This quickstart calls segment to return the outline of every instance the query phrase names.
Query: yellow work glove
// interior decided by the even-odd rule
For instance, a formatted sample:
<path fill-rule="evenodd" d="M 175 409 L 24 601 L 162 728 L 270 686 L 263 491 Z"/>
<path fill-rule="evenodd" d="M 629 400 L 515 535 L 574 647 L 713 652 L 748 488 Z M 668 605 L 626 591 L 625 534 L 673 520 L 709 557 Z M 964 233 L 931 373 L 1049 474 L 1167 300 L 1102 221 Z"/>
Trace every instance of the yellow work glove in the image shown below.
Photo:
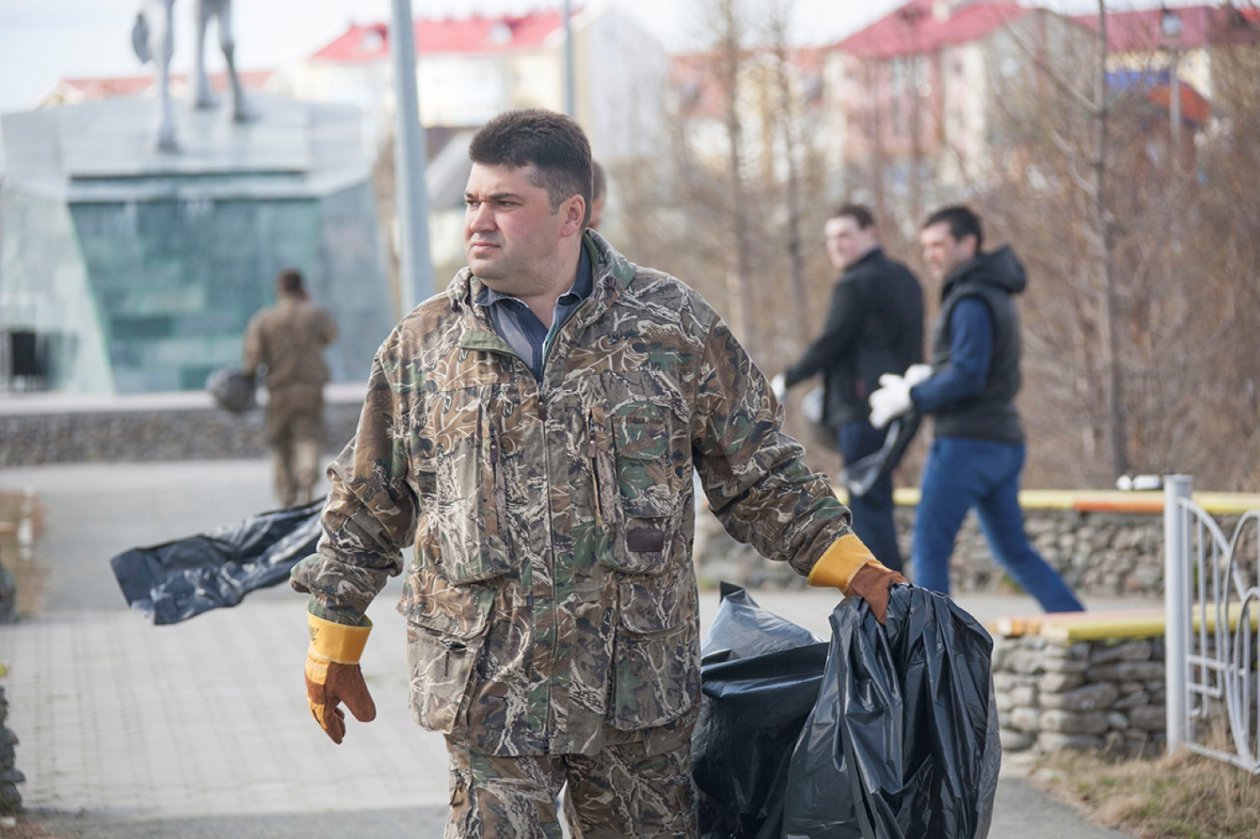
<path fill-rule="evenodd" d="M 314 718 L 335 743 L 340 744 L 345 736 L 344 713 L 338 706 L 342 701 L 360 722 L 369 722 L 375 718 L 376 709 L 362 676 L 359 661 L 371 629 L 371 622 L 365 618 L 365 626 L 350 626 L 325 620 L 308 613 L 310 640 L 305 668 L 307 695 Z"/>
<path fill-rule="evenodd" d="M 851 533 L 836 540 L 819 559 L 808 576 L 808 585 L 813 586 L 835 586 L 846 596 L 857 595 L 867 602 L 873 614 L 881 625 L 885 623 L 890 589 L 893 584 L 909 582 L 902 575 L 883 566 L 857 536 Z"/>

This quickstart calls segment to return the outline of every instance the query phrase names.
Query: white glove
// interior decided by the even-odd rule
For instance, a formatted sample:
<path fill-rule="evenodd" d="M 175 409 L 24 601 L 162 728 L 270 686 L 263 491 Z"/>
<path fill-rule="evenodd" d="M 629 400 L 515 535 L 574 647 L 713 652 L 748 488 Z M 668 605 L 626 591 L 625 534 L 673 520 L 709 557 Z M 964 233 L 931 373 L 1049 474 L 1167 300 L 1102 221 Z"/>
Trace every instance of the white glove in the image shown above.
<path fill-rule="evenodd" d="M 910 396 L 910 384 L 901 376 L 894 374 L 882 374 L 879 379 L 880 388 L 873 392 L 868 399 L 871 409 L 869 421 L 876 428 L 883 428 L 893 419 L 909 411 L 913 405 Z"/>
<path fill-rule="evenodd" d="M 781 402 L 784 400 L 787 388 L 784 374 L 780 373 L 774 376 L 771 380 L 771 388 L 777 400 Z"/>
<path fill-rule="evenodd" d="M 912 388 L 916 385 L 930 378 L 932 374 L 932 369 L 930 365 L 921 363 L 912 365 L 906 370 L 903 377 L 908 387 Z"/>

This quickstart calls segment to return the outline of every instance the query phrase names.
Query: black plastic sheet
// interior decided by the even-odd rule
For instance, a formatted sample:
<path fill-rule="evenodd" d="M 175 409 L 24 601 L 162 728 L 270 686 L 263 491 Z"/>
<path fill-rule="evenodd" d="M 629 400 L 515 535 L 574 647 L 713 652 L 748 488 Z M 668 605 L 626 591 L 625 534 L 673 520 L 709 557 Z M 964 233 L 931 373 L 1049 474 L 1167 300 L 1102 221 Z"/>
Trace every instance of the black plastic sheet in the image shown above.
<path fill-rule="evenodd" d="M 929 836 L 980 837 L 987 835 L 1001 758 L 990 671 L 991 639 L 978 623 L 946 597 L 908 585 L 893 588 L 885 626 L 879 626 L 862 600 L 853 597 L 838 605 L 831 616 L 833 635 L 830 645 L 809 643 L 810 633 L 756 607 L 744 591 L 724 588 L 724 600 L 704 649 L 702 709 L 693 741 L 694 773 L 700 796 L 701 835 L 707 838 L 894 839 Z M 762 627 L 768 637 L 759 643 L 754 637 Z"/>
<path fill-rule="evenodd" d="M 177 623 L 212 609 L 237 605 L 247 593 L 286 581 L 293 565 L 314 551 L 321 531 L 319 521 L 324 502 L 322 498 L 306 505 L 262 513 L 210 532 L 149 547 L 132 548 L 110 559 L 110 564 L 127 604 L 144 613 L 156 624 Z"/>

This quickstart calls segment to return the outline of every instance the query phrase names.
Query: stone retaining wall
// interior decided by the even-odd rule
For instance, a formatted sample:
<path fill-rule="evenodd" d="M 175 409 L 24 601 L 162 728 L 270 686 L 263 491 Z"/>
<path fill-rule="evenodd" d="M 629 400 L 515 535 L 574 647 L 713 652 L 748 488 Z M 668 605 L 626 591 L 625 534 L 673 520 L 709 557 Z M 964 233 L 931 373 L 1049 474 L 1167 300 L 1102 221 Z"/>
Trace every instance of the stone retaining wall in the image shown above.
<path fill-rule="evenodd" d="M 1101 750 L 1132 757 L 1158 755 L 1164 751 L 1166 725 L 1163 638 L 1062 642 L 1038 636 L 1009 638 L 995 638 L 993 673 L 1003 750 L 1014 752 L 1030 750 L 1042 753 L 1064 749 Z"/>
<path fill-rule="evenodd" d="M 182 400 L 178 405 L 157 403 L 149 409 L 121 402 L 119 408 L 94 410 L 28 410 L 6 413 L 0 405 L 0 467 L 57 463 L 118 462 L 257 458 L 268 456 L 261 409 L 237 417 L 212 405 L 208 397 Z M 337 452 L 354 433 L 362 403 L 362 388 L 350 399 L 329 399 L 325 412 L 329 452 Z"/>
<path fill-rule="evenodd" d="M 216 408 L 205 393 L 182 393 L 97 400 L 63 398 L 0 399 L 0 467 L 65 462 L 144 461 L 266 457 L 261 410 L 237 417 Z M 1079 594 L 1109 596 L 1162 594 L 1162 520 L 1158 514 L 1087 513 L 1055 509 L 1027 509 L 1026 526 L 1033 544 Z M 733 542 L 706 508 L 697 516 L 697 571 L 705 582 L 725 580 L 748 586 L 801 587 L 804 580 L 784 564 L 763 560 L 752 549 Z M 952 591 L 1011 591 L 1015 587 L 993 559 L 973 515 L 964 524 L 951 563 Z M 362 385 L 330 385 L 327 389 L 328 454 L 335 454 L 354 433 L 363 396 Z M 896 514 L 903 554 L 909 557 L 914 508 L 902 506 Z M 1233 525 L 1229 520 L 1220 520 L 1229 533 Z"/>
<path fill-rule="evenodd" d="M 1134 595 L 1157 597 L 1163 593 L 1163 523 L 1160 514 L 1087 513 L 1055 509 L 1026 509 L 1026 529 L 1034 546 L 1078 594 L 1103 596 Z M 697 518 L 696 550 L 699 575 L 707 582 L 725 580 L 752 587 L 804 587 L 804 580 L 785 564 L 765 561 L 751 549 L 732 540 L 713 516 L 704 509 Z M 1011 591 L 1016 587 L 993 558 L 973 514 L 964 523 L 951 562 L 951 591 Z M 900 542 L 904 557 L 909 557 L 914 507 L 900 507 L 896 513 Z M 1221 526 L 1233 526 L 1224 518 Z"/>

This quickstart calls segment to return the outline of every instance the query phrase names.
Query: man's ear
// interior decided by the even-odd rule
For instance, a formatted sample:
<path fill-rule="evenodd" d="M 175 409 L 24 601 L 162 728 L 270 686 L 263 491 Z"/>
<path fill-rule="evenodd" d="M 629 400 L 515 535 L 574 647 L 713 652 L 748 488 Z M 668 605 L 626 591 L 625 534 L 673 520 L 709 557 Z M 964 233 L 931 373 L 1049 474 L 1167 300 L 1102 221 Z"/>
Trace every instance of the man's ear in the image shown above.
<path fill-rule="evenodd" d="M 580 194 L 575 194 L 565 201 L 561 209 L 564 219 L 562 231 L 564 235 L 580 235 L 585 227 L 586 211 L 586 201 Z"/>

